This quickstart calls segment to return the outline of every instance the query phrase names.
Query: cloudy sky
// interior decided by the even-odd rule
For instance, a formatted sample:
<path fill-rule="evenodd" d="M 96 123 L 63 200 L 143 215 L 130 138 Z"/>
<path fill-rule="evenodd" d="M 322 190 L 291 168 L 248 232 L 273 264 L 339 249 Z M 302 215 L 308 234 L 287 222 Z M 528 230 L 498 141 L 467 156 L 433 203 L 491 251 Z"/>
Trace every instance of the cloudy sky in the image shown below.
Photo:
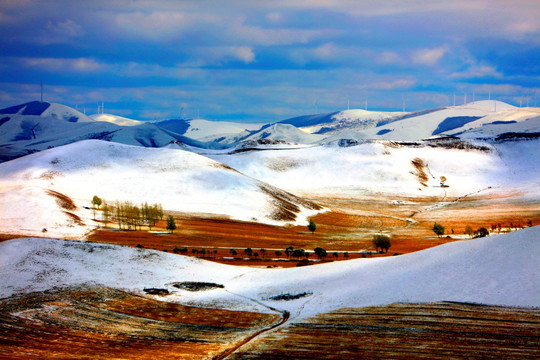
<path fill-rule="evenodd" d="M 463 102 L 465 92 L 468 100 L 492 97 L 517 105 L 534 104 L 535 89 L 540 87 L 540 0 L 401 0 L 397 1 L 329 0 L 220 1 L 56 0 L 0 0 L 0 108 L 39 99 L 41 79 L 45 90 L 44 100 L 62 103 L 92 113 L 97 112 L 97 103 L 105 102 L 105 112 L 137 119 L 156 119 L 200 116 L 211 120 L 275 121 L 298 115 L 335 111 L 349 107 L 377 110 L 401 110 L 405 101 L 406 111 L 451 105 L 455 94 L 458 104 Z"/>

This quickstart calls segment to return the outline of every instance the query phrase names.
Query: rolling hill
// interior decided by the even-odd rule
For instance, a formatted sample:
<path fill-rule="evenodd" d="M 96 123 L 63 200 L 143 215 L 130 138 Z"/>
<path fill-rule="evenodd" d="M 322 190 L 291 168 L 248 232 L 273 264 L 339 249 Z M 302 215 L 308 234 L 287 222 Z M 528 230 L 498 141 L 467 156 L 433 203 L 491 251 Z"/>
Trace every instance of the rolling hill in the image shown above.
<path fill-rule="evenodd" d="M 94 227 L 91 211 L 84 208 L 89 206 L 93 195 L 97 195 L 110 202 L 121 201 L 160 203 L 166 210 L 196 214 L 207 214 L 211 217 L 221 217 L 272 224 L 306 223 L 306 216 L 319 212 L 319 206 L 249 177 L 243 175 L 237 171 L 208 158 L 186 151 L 171 149 L 152 149 L 94 140 L 86 140 L 44 151 L 0 164 L 0 216 L 3 232 L 19 234 L 42 234 L 42 229 L 47 229 L 48 236 L 79 237 Z"/>

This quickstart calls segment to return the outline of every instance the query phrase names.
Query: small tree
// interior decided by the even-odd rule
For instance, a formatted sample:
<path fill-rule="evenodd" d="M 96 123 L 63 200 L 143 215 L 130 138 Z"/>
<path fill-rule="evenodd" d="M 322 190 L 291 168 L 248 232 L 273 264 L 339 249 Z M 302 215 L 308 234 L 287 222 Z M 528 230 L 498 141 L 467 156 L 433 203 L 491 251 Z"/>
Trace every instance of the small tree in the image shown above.
<path fill-rule="evenodd" d="M 96 195 L 94 195 L 92 201 L 93 206 L 96 206 L 94 207 L 98 208 L 100 207 L 102 203 L 102 199 L 100 198 Z"/>
<path fill-rule="evenodd" d="M 163 209 L 161 204 L 158 204 L 157 207 L 156 211 L 156 215 L 161 219 L 159 220 L 162 220 L 164 215 Z"/>
<path fill-rule="evenodd" d="M 308 227 L 309 231 L 313 232 L 311 233 L 313 234 L 316 229 L 316 225 L 314 221 L 311 219 L 309 219 L 309 222 Z"/>
<path fill-rule="evenodd" d="M 171 234 L 172 234 L 177 227 L 175 221 L 174 217 L 171 215 L 170 214 L 167 218 L 167 230 L 169 230 Z"/>
<path fill-rule="evenodd" d="M 389 237 L 385 235 L 381 234 L 377 234 L 373 236 L 372 244 L 376 247 L 377 252 L 380 247 L 382 252 L 383 249 L 387 253 L 389 248 L 391 247 L 391 242 Z"/>
<path fill-rule="evenodd" d="M 446 184 L 447 178 L 444 176 L 440 176 L 440 183 L 441 187 L 446 187 L 445 182 Z"/>
<path fill-rule="evenodd" d="M 230 249 L 230 252 L 233 257 L 237 255 L 237 251 L 234 249 Z"/>
<path fill-rule="evenodd" d="M 324 249 L 320 247 L 318 247 L 314 249 L 314 253 L 315 253 L 321 261 L 322 258 L 326 258 L 327 254 L 327 251 Z"/>
<path fill-rule="evenodd" d="M 244 251 L 244 253 L 245 253 L 250 257 L 252 256 L 253 252 L 254 251 L 250 248 L 246 248 Z"/>
<path fill-rule="evenodd" d="M 439 238 L 442 235 L 444 235 L 445 229 L 442 225 L 436 222 L 435 222 L 432 229 L 436 234 Z"/>
<path fill-rule="evenodd" d="M 474 232 L 470 225 L 466 225 L 465 229 L 465 233 L 471 238 L 474 233 Z"/>
<path fill-rule="evenodd" d="M 104 202 L 103 204 L 102 213 L 103 221 L 105 225 L 105 227 L 107 227 L 107 223 L 110 221 L 111 217 L 111 213 L 112 211 L 111 206 Z"/>
<path fill-rule="evenodd" d="M 285 253 L 287 257 L 288 259 L 289 257 L 293 251 L 293 247 L 291 246 L 290 246 L 285 249 Z"/>
<path fill-rule="evenodd" d="M 94 195 L 92 200 L 91 202 L 93 206 L 93 210 L 94 220 L 96 220 L 96 208 L 100 209 L 98 208 L 100 207 L 102 203 L 102 199 L 101 199 L 96 195 Z"/>
<path fill-rule="evenodd" d="M 474 238 L 479 238 L 489 236 L 489 232 L 485 227 L 481 227 L 481 228 L 477 230 L 474 234 Z"/>
<path fill-rule="evenodd" d="M 280 251 L 275 251 L 275 255 L 278 257 L 282 256 L 283 253 Z"/>
<path fill-rule="evenodd" d="M 305 250 L 303 249 L 297 249 L 292 252 L 292 256 L 298 259 L 305 256 Z"/>

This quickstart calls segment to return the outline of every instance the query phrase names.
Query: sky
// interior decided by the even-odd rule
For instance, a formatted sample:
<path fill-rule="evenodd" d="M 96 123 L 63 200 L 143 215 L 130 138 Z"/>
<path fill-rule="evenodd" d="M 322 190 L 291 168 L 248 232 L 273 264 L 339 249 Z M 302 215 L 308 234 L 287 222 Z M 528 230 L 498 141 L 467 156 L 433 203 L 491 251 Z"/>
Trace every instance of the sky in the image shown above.
<path fill-rule="evenodd" d="M 92 0 L 0 0 L 0 108 L 40 99 L 40 80 L 44 85 L 44 101 L 58 102 L 94 115 L 99 104 L 104 103 L 105 112 L 140 120 L 199 117 L 217 121 L 271 122 L 302 115 L 366 107 L 370 110 L 411 111 L 451 105 L 473 100 L 496 99 L 519 106 L 534 105 L 536 89 L 540 89 L 540 0 L 407 0 L 391 1 L 343 0 L 205 1 Z"/>

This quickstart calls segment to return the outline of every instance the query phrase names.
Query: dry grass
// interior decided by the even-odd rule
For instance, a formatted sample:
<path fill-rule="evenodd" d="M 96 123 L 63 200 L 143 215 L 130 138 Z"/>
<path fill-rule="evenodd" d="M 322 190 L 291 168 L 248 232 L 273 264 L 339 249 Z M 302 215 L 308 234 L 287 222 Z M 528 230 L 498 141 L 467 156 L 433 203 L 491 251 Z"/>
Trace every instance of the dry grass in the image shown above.
<path fill-rule="evenodd" d="M 430 304 L 401 304 L 353 309 L 345 309 L 293 323 L 257 340 L 236 352 L 231 359 L 391 359 L 509 359 L 538 359 L 540 355 L 540 309 L 511 308 L 457 303 L 432 303 Z"/>
<path fill-rule="evenodd" d="M 326 260 L 346 260 L 342 252 L 348 252 L 351 259 L 367 256 L 387 256 L 417 251 L 449 242 L 464 239 L 465 228 L 468 224 L 474 229 L 485 227 L 490 229 L 492 224 L 501 224 L 502 228 L 518 224 L 524 225 L 530 222 L 534 225 L 540 224 L 540 205 L 533 203 L 526 203 L 515 200 L 515 194 L 484 196 L 478 195 L 457 199 L 447 199 L 449 205 L 438 208 L 431 208 L 441 199 L 433 198 L 360 197 L 355 199 L 317 198 L 316 201 L 333 210 L 313 216 L 317 229 L 313 235 L 308 231 L 307 226 L 287 226 L 283 227 L 225 219 L 180 215 L 175 216 L 178 229 L 171 235 L 152 234 L 145 231 L 125 232 L 98 230 L 87 238 L 92 241 L 134 246 L 140 244 L 148 248 L 171 251 L 175 248 L 188 248 L 188 255 L 202 256 L 210 260 L 228 264 L 264 267 L 271 266 L 286 267 L 297 266 L 297 261 L 273 261 L 272 258 L 287 259 L 285 255 L 275 256 L 275 250 L 283 251 L 290 246 L 310 251 L 319 246 L 325 248 L 329 254 Z M 375 250 L 371 242 L 373 234 L 382 233 L 391 235 L 392 245 L 388 254 L 362 255 L 360 251 Z M 448 234 L 438 239 L 431 229 L 436 220 L 446 228 Z M 260 254 L 257 260 L 250 259 L 241 251 L 249 247 Z M 191 249 L 206 250 L 206 255 L 194 254 Z M 237 249 L 238 255 L 232 260 L 230 250 Z M 156 229 L 165 228 L 165 222 L 159 222 Z M 264 261 L 260 249 L 267 250 Z M 413 221 L 405 221 L 411 214 Z M 332 256 L 333 252 L 338 252 L 338 258 Z M 316 259 L 312 253 L 310 260 Z M 401 201 L 397 206 L 395 200 Z"/>
<path fill-rule="evenodd" d="M 65 195 L 50 189 L 46 191 L 49 195 L 55 198 L 58 205 L 64 209 L 70 211 L 76 210 L 78 208 L 75 204 L 72 199 Z"/>
<path fill-rule="evenodd" d="M 411 161 L 411 162 L 415 169 L 415 171 L 411 172 L 414 175 L 418 178 L 418 180 L 422 186 L 427 187 L 426 183 L 429 179 L 426 173 L 426 166 L 425 162 L 421 159 L 420 158 L 416 158 Z"/>
<path fill-rule="evenodd" d="M 81 358 L 92 359 L 98 358 L 131 359 L 200 359 L 218 355 L 245 338 L 280 321 L 281 317 L 277 315 L 188 307 L 135 296 L 116 290 L 97 287 L 87 289 L 81 287 L 57 291 L 53 291 L 0 300 L 0 359 L 48 359 L 53 358 L 66 359 Z"/>

